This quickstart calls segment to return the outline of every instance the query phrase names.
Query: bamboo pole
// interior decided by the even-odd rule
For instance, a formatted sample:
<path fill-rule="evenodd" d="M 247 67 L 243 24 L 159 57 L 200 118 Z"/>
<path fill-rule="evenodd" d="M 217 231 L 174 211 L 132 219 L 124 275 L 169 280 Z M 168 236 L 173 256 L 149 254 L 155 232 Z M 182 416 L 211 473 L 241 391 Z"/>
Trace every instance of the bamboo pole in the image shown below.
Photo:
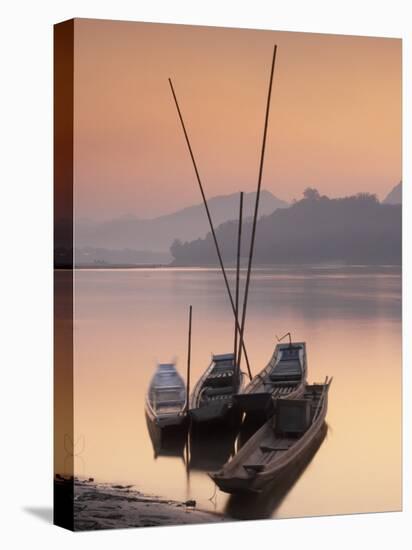
<path fill-rule="evenodd" d="M 238 228 L 237 251 L 236 276 L 235 305 L 235 317 L 234 340 L 234 365 L 236 370 L 240 370 L 236 362 L 238 354 L 238 327 L 239 305 L 239 293 L 240 271 L 241 238 L 242 234 L 243 203 L 243 192 L 240 193 L 239 214 Z M 240 374 L 237 371 L 236 374 Z"/>
<path fill-rule="evenodd" d="M 240 367 L 244 334 L 249 288 L 251 271 L 253 259 L 254 247 L 259 205 L 260 195 L 264 161 L 269 115 L 274 70 L 277 50 L 277 45 L 274 45 L 268 92 L 263 137 L 260 162 L 254 214 L 253 219 L 251 239 L 247 273 L 245 286 L 244 297 L 240 335 L 239 353 L 237 363 Z"/>
<path fill-rule="evenodd" d="M 190 378 L 191 356 L 191 343 L 192 321 L 192 305 L 190 305 L 189 308 L 189 318 L 188 341 L 188 346 L 187 363 L 186 392 L 186 409 L 188 412 L 189 408 L 190 385 Z"/>
<path fill-rule="evenodd" d="M 187 145 L 194 169 L 206 212 L 211 232 L 218 257 L 221 270 L 224 280 L 227 292 L 238 329 L 240 332 L 240 328 L 236 313 L 234 301 L 231 293 L 229 284 L 223 261 L 209 209 L 197 166 L 192 149 L 188 135 L 179 105 L 171 79 L 169 78 L 168 80 L 177 110 Z M 252 378 L 249 362 L 243 337 L 240 345 L 242 346 L 250 379 Z"/>

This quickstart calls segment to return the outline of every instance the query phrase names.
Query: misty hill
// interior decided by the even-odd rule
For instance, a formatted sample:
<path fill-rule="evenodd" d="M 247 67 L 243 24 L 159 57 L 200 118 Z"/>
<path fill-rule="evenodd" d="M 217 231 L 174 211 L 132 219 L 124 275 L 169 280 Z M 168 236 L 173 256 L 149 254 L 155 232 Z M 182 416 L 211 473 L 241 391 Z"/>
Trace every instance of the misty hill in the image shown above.
<path fill-rule="evenodd" d="M 82 248 L 89 247 L 121 250 L 125 249 L 142 250 L 153 252 L 168 252 L 174 239 L 189 240 L 205 237 L 209 228 L 203 204 L 198 204 L 170 214 L 151 219 L 142 219 L 133 217 L 121 218 L 103 222 L 79 221 L 76 225 L 76 248 Z M 225 196 L 219 196 L 212 198 L 208 201 L 214 224 L 217 226 L 228 220 L 232 220 L 238 218 L 239 198 L 238 193 Z M 260 211 L 261 215 L 269 214 L 277 209 L 289 206 L 286 202 L 278 199 L 268 191 L 262 191 Z M 255 197 L 255 193 L 246 193 L 244 197 L 244 216 L 252 216 Z"/>
<path fill-rule="evenodd" d="M 384 204 L 402 204 L 402 182 L 399 182 L 390 192 L 387 196 L 383 201 Z"/>
<path fill-rule="evenodd" d="M 295 203 L 287 209 L 277 210 L 272 214 L 261 218 L 257 225 L 254 261 L 258 264 L 293 264 L 327 262 L 340 262 L 364 264 L 401 264 L 401 207 L 397 205 L 380 204 L 375 195 L 363 194 L 345 198 L 333 199 L 318 194 L 316 190 L 308 189 L 305 193 L 305 198 Z M 171 247 L 175 265 L 216 265 L 216 254 L 210 233 L 206 238 L 183 243 L 177 240 Z M 236 246 L 236 222 L 226 222 L 217 228 L 217 236 L 226 263 L 234 263 Z M 250 220 L 245 223 L 242 256 L 247 256 L 250 242 L 251 224 Z"/>

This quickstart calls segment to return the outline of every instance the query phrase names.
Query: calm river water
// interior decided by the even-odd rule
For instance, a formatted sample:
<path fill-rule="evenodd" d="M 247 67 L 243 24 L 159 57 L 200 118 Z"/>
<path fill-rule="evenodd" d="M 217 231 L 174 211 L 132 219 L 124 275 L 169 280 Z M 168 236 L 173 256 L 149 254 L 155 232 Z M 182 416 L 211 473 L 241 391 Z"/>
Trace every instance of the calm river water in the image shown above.
<path fill-rule="evenodd" d="M 193 304 L 192 381 L 196 380 L 209 363 L 211 354 L 231 351 L 233 339 L 233 320 L 220 273 L 213 269 L 177 269 L 79 270 L 75 271 L 74 374 L 75 406 L 75 474 L 113 483 L 134 484 L 138 490 L 173 499 L 195 499 L 199 508 L 228 511 L 240 517 L 286 517 L 394 510 L 401 508 L 401 275 L 398 267 L 321 267 L 264 268 L 253 271 L 245 339 L 254 374 L 263 369 L 271 356 L 278 336 L 291 331 L 293 339 L 307 342 L 309 382 L 323 381 L 326 375 L 334 377 L 329 396 L 328 433 L 320 448 L 300 477 L 279 492 L 254 501 L 232 499 L 218 491 L 214 496 L 214 485 L 207 475 L 207 469 L 232 449 L 214 438 L 207 447 L 175 456 L 156 456 L 147 430 L 144 412 L 145 393 L 157 362 L 176 361 L 180 372 L 185 376 L 186 360 L 188 305 Z"/>

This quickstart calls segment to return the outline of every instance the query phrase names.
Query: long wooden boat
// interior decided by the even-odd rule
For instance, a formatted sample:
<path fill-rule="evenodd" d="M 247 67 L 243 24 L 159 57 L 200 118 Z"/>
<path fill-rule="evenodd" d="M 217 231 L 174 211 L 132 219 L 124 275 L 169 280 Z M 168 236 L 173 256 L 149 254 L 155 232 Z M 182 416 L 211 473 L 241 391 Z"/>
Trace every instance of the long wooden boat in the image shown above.
<path fill-rule="evenodd" d="M 275 399 L 283 398 L 294 399 L 303 393 L 305 387 L 307 375 L 307 367 L 306 346 L 305 342 L 292 342 L 290 343 L 278 343 L 268 364 L 259 374 L 255 375 L 242 392 L 234 397 L 235 404 L 250 418 L 259 419 L 268 419 L 273 413 Z"/>
<path fill-rule="evenodd" d="M 235 358 L 233 353 L 213 355 L 211 363 L 199 380 L 195 386 L 189 400 L 189 415 L 193 425 L 203 426 L 211 424 L 230 425 L 234 425 L 241 420 L 240 410 L 234 406 L 233 397 L 243 388 L 244 375 L 235 368 Z"/>
<path fill-rule="evenodd" d="M 269 483 L 264 491 L 252 493 L 253 492 L 234 493 L 230 495 L 226 502 L 223 512 L 225 515 L 235 519 L 262 519 L 274 517 L 274 515 L 287 497 L 292 488 L 297 484 L 304 473 L 306 469 L 315 457 L 327 434 L 328 427 L 325 421 L 318 439 L 316 438 L 304 458 L 286 472 L 280 480 L 279 478 L 273 483 Z"/>
<path fill-rule="evenodd" d="M 328 427 L 325 421 L 323 427 L 320 433 L 303 457 L 280 478 L 273 483 L 269 483 L 264 491 L 236 493 L 229 495 L 224 508 L 224 514 L 234 519 L 240 519 L 247 520 L 272 518 L 282 504 L 293 487 L 296 485 L 308 466 L 315 457 L 327 434 Z"/>
<path fill-rule="evenodd" d="M 231 460 L 226 463 L 221 470 L 210 475 L 221 490 L 228 493 L 259 492 L 279 481 L 298 463 L 304 459 L 311 449 L 322 436 L 327 409 L 328 397 L 328 392 L 331 382 L 326 379 L 324 384 L 307 385 L 301 399 L 277 399 L 275 413 L 240 449 Z"/>
<path fill-rule="evenodd" d="M 148 427 L 152 440 L 156 442 L 156 445 L 160 445 L 166 434 L 171 434 L 183 430 L 186 426 L 187 421 L 186 406 L 186 394 L 185 383 L 173 364 L 159 364 L 155 373 L 150 383 L 146 398 L 145 408 Z"/>

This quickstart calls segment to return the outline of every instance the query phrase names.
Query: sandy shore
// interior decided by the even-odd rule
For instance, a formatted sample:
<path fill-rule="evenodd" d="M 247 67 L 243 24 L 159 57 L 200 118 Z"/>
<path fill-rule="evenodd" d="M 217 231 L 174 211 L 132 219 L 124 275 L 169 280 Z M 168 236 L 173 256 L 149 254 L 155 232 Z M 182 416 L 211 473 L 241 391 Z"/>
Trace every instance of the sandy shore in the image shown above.
<path fill-rule="evenodd" d="M 205 523 L 228 521 L 228 518 L 222 515 L 204 511 L 197 509 L 195 501 L 180 502 L 163 499 L 159 497 L 146 495 L 129 486 L 98 484 L 93 481 L 82 480 L 76 480 L 74 488 L 75 500 L 74 508 L 75 518 L 75 530 L 87 530 L 174 525 Z"/>

